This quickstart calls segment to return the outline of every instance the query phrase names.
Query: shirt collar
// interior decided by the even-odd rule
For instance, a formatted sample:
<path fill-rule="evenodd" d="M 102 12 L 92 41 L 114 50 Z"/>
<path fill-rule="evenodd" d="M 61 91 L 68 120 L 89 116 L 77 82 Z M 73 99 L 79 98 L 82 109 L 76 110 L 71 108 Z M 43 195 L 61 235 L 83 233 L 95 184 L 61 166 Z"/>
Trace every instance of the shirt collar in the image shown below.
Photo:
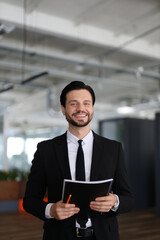
<path fill-rule="evenodd" d="M 77 142 L 79 139 L 68 130 L 67 131 L 67 142 L 71 142 L 77 144 Z M 91 129 L 88 134 L 82 139 L 83 141 L 83 143 L 87 143 L 91 141 L 92 139 L 93 141 L 93 133 Z"/>

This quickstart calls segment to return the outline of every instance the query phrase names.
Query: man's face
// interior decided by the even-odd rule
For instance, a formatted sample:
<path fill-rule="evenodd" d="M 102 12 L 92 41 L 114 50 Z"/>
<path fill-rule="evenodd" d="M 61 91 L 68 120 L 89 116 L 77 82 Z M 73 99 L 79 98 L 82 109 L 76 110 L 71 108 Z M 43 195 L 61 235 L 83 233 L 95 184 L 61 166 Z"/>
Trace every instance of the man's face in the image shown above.
<path fill-rule="evenodd" d="M 77 127 L 83 127 L 88 125 L 92 119 L 93 115 L 93 108 L 92 97 L 89 91 L 84 89 L 79 89 L 81 90 L 73 90 L 67 93 L 66 98 L 66 105 L 64 108 L 62 105 L 62 111 L 66 118 L 69 123 L 70 124 Z"/>

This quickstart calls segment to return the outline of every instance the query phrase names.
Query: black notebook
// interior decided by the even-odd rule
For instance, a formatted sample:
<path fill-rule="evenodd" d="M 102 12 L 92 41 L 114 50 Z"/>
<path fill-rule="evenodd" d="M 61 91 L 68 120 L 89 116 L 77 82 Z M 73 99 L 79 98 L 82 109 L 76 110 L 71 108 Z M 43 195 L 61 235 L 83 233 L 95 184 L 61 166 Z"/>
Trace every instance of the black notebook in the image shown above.
<path fill-rule="evenodd" d="M 92 181 L 88 182 L 84 181 L 76 181 L 65 179 L 64 180 L 62 194 L 62 202 L 65 203 L 67 202 L 68 198 L 70 198 L 69 203 L 73 203 L 78 207 L 80 208 L 81 215 L 88 213 L 90 209 L 89 206 L 90 202 L 95 200 L 96 197 L 99 197 L 108 195 L 111 189 L 113 179 L 108 179 L 100 181 Z"/>

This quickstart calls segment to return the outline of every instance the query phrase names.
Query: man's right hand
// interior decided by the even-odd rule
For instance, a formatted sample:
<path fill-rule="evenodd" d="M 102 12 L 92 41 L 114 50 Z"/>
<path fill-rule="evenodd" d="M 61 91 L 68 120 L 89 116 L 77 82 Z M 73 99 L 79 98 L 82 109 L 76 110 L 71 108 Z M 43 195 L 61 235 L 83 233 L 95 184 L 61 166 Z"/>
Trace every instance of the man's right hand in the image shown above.
<path fill-rule="evenodd" d="M 80 210 L 79 208 L 74 205 L 76 204 L 72 204 L 62 203 L 62 201 L 58 201 L 58 202 L 53 204 L 50 209 L 50 213 L 51 217 L 52 217 L 58 220 L 62 220 L 70 217 L 74 215 L 75 214 L 77 214 Z"/>

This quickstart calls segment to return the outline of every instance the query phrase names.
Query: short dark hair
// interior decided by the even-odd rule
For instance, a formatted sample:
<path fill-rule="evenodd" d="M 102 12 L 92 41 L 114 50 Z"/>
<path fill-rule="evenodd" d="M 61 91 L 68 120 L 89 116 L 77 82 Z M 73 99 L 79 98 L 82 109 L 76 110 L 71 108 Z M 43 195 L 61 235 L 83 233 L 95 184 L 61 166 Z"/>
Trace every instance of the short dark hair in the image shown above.
<path fill-rule="evenodd" d="M 62 91 L 60 96 L 60 100 L 61 106 L 62 104 L 65 108 L 66 104 L 66 97 L 67 93 L 73 90 L 78 90 L 83 89 L 88 90 L 91 95 L 93 104 L 94 106 L 95 100 L 95 94 L 92 88 L 88 85 L 87 85 L 84 83 L 80 81 L 73 81 L 69 83 Z"/>

